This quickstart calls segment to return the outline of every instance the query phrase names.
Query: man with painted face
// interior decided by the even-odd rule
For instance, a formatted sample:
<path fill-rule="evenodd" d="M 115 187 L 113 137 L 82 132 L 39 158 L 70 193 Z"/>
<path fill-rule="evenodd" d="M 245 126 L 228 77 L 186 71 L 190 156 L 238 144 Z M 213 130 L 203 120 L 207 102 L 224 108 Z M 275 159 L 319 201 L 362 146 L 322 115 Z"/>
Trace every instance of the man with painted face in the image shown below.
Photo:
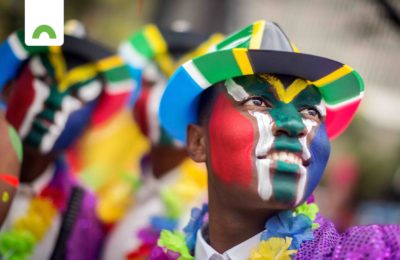
<path fill-rule="evenodd" d="M 330 140 L 341 134 L 349 124 L 361 100 L 363 93 L 363 82 L 359 75 L 348 66 L 326 58 L 300 53 L 276 24 L 271 22 L 258 21 L 233 34 L 217 45 L 214 51 L 183 64 L 175 73 L 169 82 L 161 100 L 160 115 L 162 125 L 173 137 L 186 142 L 190 157 L 195 161 L 207 163 L 209 203 L 200 209 L 193 209 L 191 219 L 183 233 L 163 230 L 157 248 L 152 251 L 151 259 L 239 259 L 374 259 L 379 258 L 396 259 L 400 257 L 400 226 L 376 226 L 354 227 L 342 234 L 338 233 L 332 223 L 320 215 L 312 195 L 324 172 L 330 154 Z"/>
<path fill-rule="evenodd" d="M 104 235 L 104 227 L 97 217 L 95 211 L 96 202 L 92 194 L 81 187 L 73 177 L 62 157 L 63 152 L 73 143 L 90 123 L 98 124 L 104 121 L 112 114 L 119 109 L 127 98 L 132 86 L 129 74 L 121 58 L 98 44 L 85 39 L 80 39 L 66 35 L 64 45 L 60 47 L 51 46 L 29 47 L 24 44 L 24 31 L 16 31 L 0 47 L 0 90 L 7 106 L 6 111 L 7 120 L 14 126 L 23 142 L 24 157 L 21 168 L 21 184 L 17 192 L 9 213 L 0 233 L 0 255 L 5 258 L 20 259 L 98 259 Z"/>
<path fill-rule="evenodd" d="M 174 69 L 184 62 L 182 61 L 206 52 L 207 49 L 220 40 L 222 36 L 216 34 L 210 37 L 192 32 L 179 32 L 149 24 L 139 30 L 120 46 L 120 53 L 128 65 L 137 85 L 137 92 L 132 95 L 133 114 L 142 133 L 150 141 L 150 152 L 143 158 L 141 177 L 141 185 L 135 195 L 135 203 L 131 206 L 126 215 L 112 230 L 108 238 L 102 259 L 147 259 L 151 248 L 155 246 L 160 230 L 167 227 L 173 228 L 182 224 L 181 216 L 190 211 L 191 207 L 205 200 L 206 182 L 206 171 L 189 159 L 185 147 L 176 144 L 160 125 L 158 118 L 158 106 L 167 80 L 171 75 Z"/>

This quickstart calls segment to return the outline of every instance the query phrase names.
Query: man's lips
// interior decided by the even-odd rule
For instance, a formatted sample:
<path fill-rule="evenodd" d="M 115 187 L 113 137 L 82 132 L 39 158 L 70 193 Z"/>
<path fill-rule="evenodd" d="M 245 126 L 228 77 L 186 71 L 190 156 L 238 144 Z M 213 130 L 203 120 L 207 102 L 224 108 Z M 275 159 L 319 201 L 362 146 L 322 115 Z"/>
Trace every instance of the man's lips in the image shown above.
<path fill-rule="evenodd" d="M 298 153 L 287 151 L 278 151 L 272 150 L 274 151 L 270 151 L 267 155 L 263 156 L 257 156 L 257 159 L 268 159 L 272 161 L 280 161 L 291 164 L 297 164 L 297 165 L 306 167 L 310 164 L 310 159 L 307 159 L 302 157 L 303 153 L 299 152 Z"/>

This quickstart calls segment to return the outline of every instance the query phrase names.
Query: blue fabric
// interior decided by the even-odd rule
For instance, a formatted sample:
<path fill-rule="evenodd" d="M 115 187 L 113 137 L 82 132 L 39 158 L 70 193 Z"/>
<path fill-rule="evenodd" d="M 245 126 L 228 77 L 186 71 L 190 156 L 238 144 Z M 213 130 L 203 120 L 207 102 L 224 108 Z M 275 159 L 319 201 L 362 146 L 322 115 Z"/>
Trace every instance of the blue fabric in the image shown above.
<path fill-rule="evenodd" d="M 142 70 L 134 68 L 134 67 L 127 65 L 130 74 L 134 82 L 135 86 L 131 93 L 128 103 L 129 108 L 133 108 L 140 94 L 142 87 Z"/>
<path fill-rule="evenodd" d="M 197 115 L 199 98 L 200 94 L 203 90 L 190 76 L 185 69 L 181 66 L 175 73 L 170 80 L 163 95 L 160 103 L 159 116 L 162 125 L 169 135 L 183 143 L 186 143 L 186 129 L 189 124 L 197 122 Z"/>
<path fill-rule="evenodd" d="M 6 83 L 10 80 L 14 78 L 20 67 L 23 60 L 19 60 L 14 53 L 11 48 L 8 41 L 4 41 L 0 46 L 0 92 L 2 91 Z"/>

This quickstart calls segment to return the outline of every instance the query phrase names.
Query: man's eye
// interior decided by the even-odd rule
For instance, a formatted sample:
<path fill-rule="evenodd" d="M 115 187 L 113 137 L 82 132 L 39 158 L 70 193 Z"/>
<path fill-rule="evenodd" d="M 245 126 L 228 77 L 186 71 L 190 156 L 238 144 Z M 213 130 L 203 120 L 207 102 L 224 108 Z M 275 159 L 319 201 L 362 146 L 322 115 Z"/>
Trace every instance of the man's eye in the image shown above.
<path fill-rule="evenodd" d="M 316 120 L 321 120 L 322 118 L 321 114 L 320 113 L 316 108 L 312 107 L 308 107 L 301 109 L 300 112 L 305 118 L 308 118 Z"/>
<path fill-rule="evenodd" d="M 251 97 L 253 98 L 250 98 L 244 102 L 244 105 L 250 106 L 263 107 L 270 107 L 268 103 L 266 102 L 261 98 L 255 97 Z"/>

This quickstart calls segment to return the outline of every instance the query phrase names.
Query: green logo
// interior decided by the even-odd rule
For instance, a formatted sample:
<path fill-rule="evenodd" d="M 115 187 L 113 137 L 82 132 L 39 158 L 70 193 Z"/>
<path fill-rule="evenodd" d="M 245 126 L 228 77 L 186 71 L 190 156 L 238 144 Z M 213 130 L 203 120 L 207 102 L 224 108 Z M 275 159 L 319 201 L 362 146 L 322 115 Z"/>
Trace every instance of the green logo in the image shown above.
<path fill-rule="evenodd" d="M 40 25 L 34 30 L 32 38 L 35 39 L 39 39 L 42 33 L 47 33 L 50 39 L 57 39 L 56 34 L 52 27 L 51 27 L 48 25 Z"/>

